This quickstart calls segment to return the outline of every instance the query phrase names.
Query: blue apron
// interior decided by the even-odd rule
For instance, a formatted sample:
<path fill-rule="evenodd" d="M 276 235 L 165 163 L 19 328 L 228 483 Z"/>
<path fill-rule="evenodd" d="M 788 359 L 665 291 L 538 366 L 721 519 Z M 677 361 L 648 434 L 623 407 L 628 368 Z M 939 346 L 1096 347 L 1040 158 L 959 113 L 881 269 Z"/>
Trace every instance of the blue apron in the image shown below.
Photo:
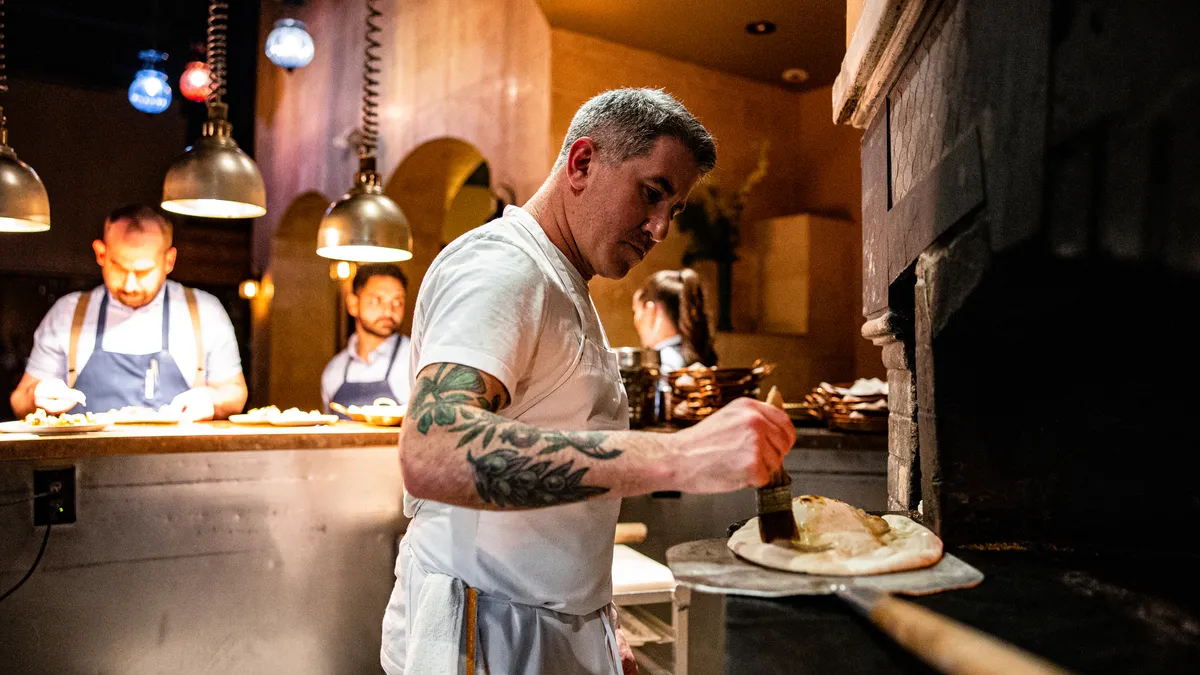
<path fill-rule="evenodd" d="M 357 382 L 347 382 L 349 368 L 353 360 L 353 355 L 348 353 L 346 366 L 343 375 L 343 382 L 331 398 L 331 403 L 335 402 L 345 407 L 353 406 L 372 405 L 377 398 L 387 397 L 400 403 L 387 380 L 400 350 L 403 338 L 397 335 L 395 345 L 383 378 L 377 381 Z M 351 419 L 341 413 L 334 413 L 343 419 Z M 335 412 L 331 410 L 326 412 Z"/>
<path fill-rule="evenodd" d="M 106 351 L 103 346 L 109 296 L 106 291 L 100 307 L 93 352 L 76 380 L 74 387 L 87 396 L 87 406 L 77 405 L 71 412 L 103 412 L 128 406 L 138 406 L 156 409 L 168 404 L 178 395 L 190 389 L 191 385 L 183 376 L 175 361 L 168 351 L 168 334 L 170 314 L 169 291 L 164 289 L 161 348 L 157 354 L 124 354 Z"/>

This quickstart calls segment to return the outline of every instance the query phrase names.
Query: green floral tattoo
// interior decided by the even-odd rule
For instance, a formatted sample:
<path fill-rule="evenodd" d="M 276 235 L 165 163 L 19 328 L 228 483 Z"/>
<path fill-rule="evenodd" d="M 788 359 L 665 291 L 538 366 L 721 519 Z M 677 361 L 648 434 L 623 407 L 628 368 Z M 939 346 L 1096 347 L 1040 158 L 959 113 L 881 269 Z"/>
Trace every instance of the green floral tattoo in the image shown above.
<path fill-rule="evenodd" d="M 506 420 L 495 415 L 502 405 L 502 396 L 486 397 L 487 386 L 478 370 L 456 364 L 441 364 L 432 378 L 419 379 L 409 407 L 409 419 L 416 422 L 418 432 L 426 436 L 434 426 L 445 427 L 449 433 L 460 434 L 456 447 L 461 448 L 478 439 L 484 452 L 476 456 L 468 448 L 467 457 L 475 476 L 476 489 L 483 500 L 501 507 L 531 508 L 576 502 L 608 492 L 608 488 L 582 484 L 589 468 L 574 468 L 574 461 L 534 461 L 537 457 L 568 449 L 597 460 L 613 459 L 623 454 L 623 450 L 602 448 L 607 435 L 600 432 L 565 432 L 539 429 Z M 486 451 L 496 442 L 500 447 Z"/>

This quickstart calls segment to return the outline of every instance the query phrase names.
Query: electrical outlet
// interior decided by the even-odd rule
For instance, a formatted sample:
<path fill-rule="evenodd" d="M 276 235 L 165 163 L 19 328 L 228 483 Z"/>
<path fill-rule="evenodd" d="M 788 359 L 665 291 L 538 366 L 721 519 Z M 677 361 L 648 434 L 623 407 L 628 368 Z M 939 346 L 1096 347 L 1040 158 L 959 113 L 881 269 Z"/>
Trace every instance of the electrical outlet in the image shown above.
<path fill-rule="evenodd" d="M 76 481 L 75 466 L 65 468 L 34 470 L 34 495 L 44 495 L 34 499 L 34 526 L 75 523 L 76 519 Z"/>

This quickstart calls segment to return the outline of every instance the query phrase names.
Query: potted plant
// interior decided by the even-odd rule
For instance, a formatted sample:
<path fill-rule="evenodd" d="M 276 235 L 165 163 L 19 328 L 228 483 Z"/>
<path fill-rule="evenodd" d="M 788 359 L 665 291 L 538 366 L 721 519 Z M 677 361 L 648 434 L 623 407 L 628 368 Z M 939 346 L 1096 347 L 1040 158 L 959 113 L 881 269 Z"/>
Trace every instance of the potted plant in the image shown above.
<path fill-rule="evenodd" d="M 717 330 L 732 331 L 732 265 L 737 260 L 736 249 L 740 240 L 740 222 L 748 195 L 767 173 L 769 141 L 763 141 L 757 165 L 736 191 L 726 191 L 713 184 L 705 183 L 694 190 L 687 204 L 676 218 L 678 228 L 689 236 L 689 243 L 682 260 L 683 266 L 691 266 L 696 260 L 711 260 L 717 264 L 718 316 Z"/>

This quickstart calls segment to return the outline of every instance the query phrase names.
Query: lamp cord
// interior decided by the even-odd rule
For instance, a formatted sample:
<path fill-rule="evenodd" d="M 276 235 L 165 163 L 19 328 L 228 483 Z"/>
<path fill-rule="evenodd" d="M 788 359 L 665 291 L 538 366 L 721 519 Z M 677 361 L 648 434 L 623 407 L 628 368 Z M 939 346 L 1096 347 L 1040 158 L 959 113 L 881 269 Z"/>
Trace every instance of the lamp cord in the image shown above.
<path fill-rule="evenodd" d="M 206 60 L 209 67 L 211 80 L 206 100 L 208 104 L 222 103 L 222 96 L 226 94 L 225 82 L 227 49 L 226 38 L 226 23 L 229 17 L 228 12 L 229 4 L 221 0 L 211 0 L 207 25 L 206 50 Z"/>
<path fill-rule="evenodd" d="M 22 586 L 33 574 L 38 567 L 46 550 L 51 530 L 51 525 L 47 524 L 42 542 L 37 555 L 31 567 L 22 578 L 12 587 L 0 595 L 0 603 L 6 599 Z"/>
<path fill-rule="evenodd" d="M 364 57 L 362 111 L 362 133 L 359 147 L 360 155 L 365 156 L 373 154 L 378 142 L 378 107 L 380 62 L 381 58 L 377 50 L 383 46 L 377 36 L 381 33 L 381 28 L 376 22 L 383 14 L 376 6 L 376 0 L 366 0 L 367 10 Z"/>
<path fill-rule="evenodd" d="M 8 93 L 5 50 L 5 19 L 4 0 L 0 0 L 0 93 Z"/>

